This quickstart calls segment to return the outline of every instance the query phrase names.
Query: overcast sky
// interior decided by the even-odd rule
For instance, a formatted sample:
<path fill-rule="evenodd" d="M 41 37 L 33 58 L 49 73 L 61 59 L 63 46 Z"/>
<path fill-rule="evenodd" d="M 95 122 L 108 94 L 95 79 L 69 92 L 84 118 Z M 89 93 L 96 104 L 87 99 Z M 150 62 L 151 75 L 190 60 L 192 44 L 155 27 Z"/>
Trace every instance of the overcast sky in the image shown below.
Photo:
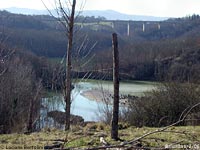
<path fill-rule="evenodd" d="M 149 15 L 153 16 L 170 17 L 182 17 L 188 15 L 196 14 L 200 14 L 200 0 L 85 0 L 86 2 L 85 3 L 84 10 L 108 10 L 108 9 L 117 11 L 123 13 L 137 15 Z M 40 0 L 0 0 L 0 8 L 17 7 L 22 8 L 41 9 L 45 9 L 43 5 Z M 54 1 L 55 0 L 42 0 L 46 3 L 50 3 Z M 77 4 L 78 3 L 84 0 L 77 0 Z"/>

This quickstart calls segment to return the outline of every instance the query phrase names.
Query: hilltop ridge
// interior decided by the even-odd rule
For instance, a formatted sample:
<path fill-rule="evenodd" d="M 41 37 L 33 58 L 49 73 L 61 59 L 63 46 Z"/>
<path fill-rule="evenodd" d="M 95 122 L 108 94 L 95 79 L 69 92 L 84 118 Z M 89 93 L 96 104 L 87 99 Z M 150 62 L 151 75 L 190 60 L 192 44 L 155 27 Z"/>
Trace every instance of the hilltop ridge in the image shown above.
<path fill-rule="evenodd" d="M 100 17 L 98 16 L 104 17 L 108 20 L 125 20 L 142 21 L 161 21 L 166 20 L 171 17 L 160 17 L 154 16 L 138 15 L 134 15 L 121 13 L 113 10 L 84 10 L 81 14 L 81 15 L 85 16 L 89 16 Z M 40 10 L 24 8 L 10 7 L 11 8 L 6 8 L 4 9 L 10 12 L 18 14 L 33 15 L 47 15 L 50 13 L 46 10 Z M 52 11 L 53 13 L 53 10 Z"/>

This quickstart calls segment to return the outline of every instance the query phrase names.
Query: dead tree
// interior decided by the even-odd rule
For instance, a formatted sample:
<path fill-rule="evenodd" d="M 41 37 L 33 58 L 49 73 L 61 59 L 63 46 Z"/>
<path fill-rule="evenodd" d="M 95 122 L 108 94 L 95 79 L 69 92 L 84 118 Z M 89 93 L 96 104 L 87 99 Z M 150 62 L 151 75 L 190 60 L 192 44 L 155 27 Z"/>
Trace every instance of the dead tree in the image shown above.
<path fill-rule="evenodd" d="M 31 99 L 29 107 L 28 121 L 27 128 L 27 132 L 30 133 L 33 131 L 33 126 L 34 122 L 33 118 L 34 114 L 33 115 L 34 111 L 34 107 L 35 103 L 39 97 L 39 96 L 41 93 L 42 83 L 41 82 L 43 81 L 39 81 L 38 84 L 36 91 L 35 96 Z"/>
<path fill-rule="evenodd" d="M 76 0 L 73 0 L 71 13 L 69 17 L 65 18 L 66 23 L 67 21 L 68 29 L 68 45 L 67 50 L 66 73 L 66 91 L 65 100 L 66 106 L 65 110 L 66 114 L 65 130 L 69 130 L 70 126 L 70 110 L 71 106 L 70 108 L 71 102 L 71 68 L 72 70 L 71 61 L 71 54 L 73 43 L 73 32 L 74 22 L 75 8 L 76 4 Z M 62 11 L 62 7 L 61 5 L 61 9 Z"/>
<path fill-rule="evenodd" d="M 112 120 L 111 127 L 112 125 L 111 132 L 111 138 L 117 140 L 118 138 L 118 126 L 119 110 L 119 58 L 118 47 L 118 43 L 117 34 L 115 33 L 112 34 L 113 50 L 113 76 L 114 90 L 114 94 L 113 107 Z"/>
<path fill-rule="evenodd" d="M 63 26 L 66 32 L 66 33 L 68 40 L 67 48 L 66 53 L 67 54 L 66 59 L 66 79 L 64 87 L 65 87 L 64 93 L 65 107 L 66 116 L 65 125 L 65 130 L 69 130 L 70 128 L 70 117 L 71 99 L 71 87 L 72 81 L 71 77 L 72 63 L 71 61 L 73 44 L 74 26 L 75 15 L 76 1 L 77 0 L 73 0 L 71 3 L 71 0 L 65 0 L 63 1 L 59 0 L 55 0 L 56 7 L 55 10 L 57 14 L 58 17 L 55 17 L 51 11 L 48 8 L 43 1 L 44 0 L 41 0 L 44 5 L 49 12 L 51 16 L 54 16 Z"/>
<path fill-rule="evenodd" d="M 72 66 L 72 56 L 73 58 L 73 63 L 83 63 L 79 66 L 83 67 L 90 62 L 93 57 L 94 56 L 90 56 L 90 53 L 93 49 L 97 43 L 98 42 L 94 43 L 91 47 L 88 47 L 89 43 L 87 43 L 87 37 L 84 38 L 82 43 L 77 48 L 77 43 L 75 46 L 74 38 L 76 38 L 74 32 L 75 34 L 77 30 L 78 32 L 78 28 L 74 29 L 75 25 L 75 22 L 76 18 L 80 15 L 82 8 L 83 10 L 85 0 L 81 1 L 83 2 L 78 1 L 80 5 L 79 11 L 76 11 L 76 0 L 54 0 L 56 15 L 57 13 L 56 17 L 48 8 L 45 4 L 43 0 L 41 0 L 51 16 L 52 16 L 63 26 L 65 31 L 66 31 L 66 35 L 68 39 L 68 42 L 66 54 L 66 77 L 64 85 L 63 83 L 64 93 L 64 97 L 66 108 L 65 106 L 66 116 L 65 130 L 68 130 L 70 127 L 70 110 L 72 98 L 71 94 L 72 86 L 72 69 L 77 71 L 76 69 L 76 65 L 74 64 Z M 74 57 L 76 53 L 78 55 L 76 56 L 82 55 L 80 60 L 80 57 L 77 57 L 79 61 L 77 61 L 75 57 Z M 85 63 L 81 60 L 86 60 L 86 58 L 88 58 L 86 62 Z M 81 51 L 84 51 L 84 54 L 81 54 Z M 86 73 L 86 75 L 82 78 L 86 77 L 88 73 Z M 78 35 L 79 39 L 82 36 Z"/>

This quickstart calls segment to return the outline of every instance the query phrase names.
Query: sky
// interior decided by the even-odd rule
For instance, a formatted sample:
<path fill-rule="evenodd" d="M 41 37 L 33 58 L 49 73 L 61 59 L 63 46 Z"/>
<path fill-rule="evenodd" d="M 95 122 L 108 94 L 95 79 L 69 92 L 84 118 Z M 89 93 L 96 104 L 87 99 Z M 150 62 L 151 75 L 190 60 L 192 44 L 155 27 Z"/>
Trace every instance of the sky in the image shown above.
<path fill-rule="evenodd" d="M 189 15 L 196 14 L 200 14 L 200 0 L 84 0 L 85 2 L 83 11 L 86 10 L 114 10 L 122 13 L 136 15 L 145 15 L 163 17 L 183 17 Z M 0 0 L 0 9 L 12 7 L 26 8 L 43 10 L 45 8 L 41 1 L 42 0 Z M 48 3 L 48 7 L 52 7 L 53 5 L 54 0 L 43 0 L 47 5 Z M 78 5 L 77 6 L 77 7 L 81 7 L 79 5 L 84 1 L 82 0 L 77 0 Z"/>

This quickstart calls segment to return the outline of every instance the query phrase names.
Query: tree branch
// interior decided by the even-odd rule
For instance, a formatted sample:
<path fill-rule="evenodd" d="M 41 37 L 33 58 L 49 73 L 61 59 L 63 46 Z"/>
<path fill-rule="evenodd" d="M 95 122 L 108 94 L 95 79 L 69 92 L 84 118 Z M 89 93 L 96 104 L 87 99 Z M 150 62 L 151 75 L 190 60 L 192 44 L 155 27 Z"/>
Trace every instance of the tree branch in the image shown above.
<path fill-rule="evenodd" d="M 169 128 L 174 126 L 184 121 L 185 119 L 191 111 L 195 108 L 200 105 L 200 102 L 196 104 L 189 108 L 185 108 L 189 111 L 184 110 L 183 113 L 182 113 L 180 118 L 177 122 L 173 123 L 170 125 L 156 130 L 145 134 L 139 137 L 129 141 L 124 142 L 119 145 L 117 145 L 103 146 L 92 148 L 87 148 L 84 150 L 98 150 L 102 149 L 117 148 L 123 148 L 128 147 L 126 146 L 134 143 L 135 143 L 140 140 L 150 135 L 155 134 L 161 132 L 163 132 Z M 134 146 L 129 146 L 129 148 L 139 148 L 137 147 L 133 145 Z M 162 149 L 167 149 L 165 148 L 154 148 L 157 149 L 161 150 Z M 186 112 L 184 116 L 183 115 L 184 112 Z"/>

